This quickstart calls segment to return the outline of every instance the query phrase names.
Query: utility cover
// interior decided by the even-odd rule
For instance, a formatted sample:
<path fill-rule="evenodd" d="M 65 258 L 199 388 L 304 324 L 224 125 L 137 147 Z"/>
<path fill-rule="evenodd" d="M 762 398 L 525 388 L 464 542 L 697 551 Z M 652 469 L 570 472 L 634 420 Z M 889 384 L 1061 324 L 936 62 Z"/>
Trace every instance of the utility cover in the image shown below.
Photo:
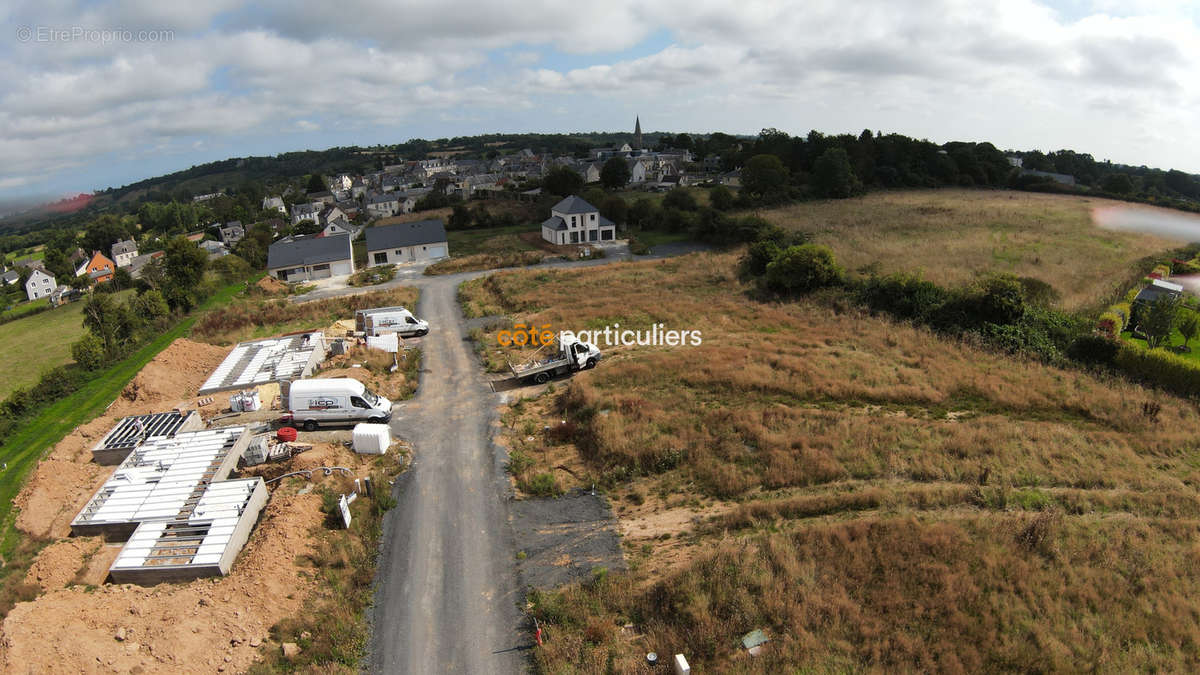
<path fill-rule="evenodd" d="M 770 640 L 762 629 L 756 629 L 743 636 L 742 641 L 743 646 L 747 649 L 751 649 L 760 645 Z"/>

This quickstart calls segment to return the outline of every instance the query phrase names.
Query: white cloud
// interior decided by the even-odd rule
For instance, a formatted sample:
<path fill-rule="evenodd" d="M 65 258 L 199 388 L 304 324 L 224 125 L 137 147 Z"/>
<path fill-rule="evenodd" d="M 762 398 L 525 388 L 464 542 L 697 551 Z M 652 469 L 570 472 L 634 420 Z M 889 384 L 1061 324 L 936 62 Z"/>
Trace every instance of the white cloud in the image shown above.
<path fill-rule="evenodd" d="M 294 3 L 272 0 L 251 7 L 229 0 L 188 4 L 138 0 L 44 0 L 0 8 L 9 25 L 171 28 L 176 37 L 163 43 L 0 43 L 0 190 L 19 188 L 25 175 L 90 176 L 92 185 L 114 182 L 102 174 L 106 155 L 189 151 L 279 132 L 361 134 L 364 144 L 419 124 L 445 135 L 496 131 L 497 118 L 524 129 L 555 131 L 613 127 L 637 110 L 653 129 L 748 132 L 771 125 L 796 133 L 880 128 L 938 140 L 987 139 L 1008 147 L 1076 148 L 1123 161 L 1200 169 L 1194 157 L 1200 133 L 1192 130 L 1193 84 L 1200 72 L 1200 31 L 1184 4 L 1149 7 L 1098 3 L 1067 14 L 1030 0 L 849 3 L 815 0 L 802 7 L 766 0 L 663 0 L 655 3 L 621 0 L 601 5 L 505 0 L 452 8 L 433 0 L 320 3 L 297 11 Z M 626 50 L 665 33 L 672 43 L 643 56 L 626 56 Z"/>

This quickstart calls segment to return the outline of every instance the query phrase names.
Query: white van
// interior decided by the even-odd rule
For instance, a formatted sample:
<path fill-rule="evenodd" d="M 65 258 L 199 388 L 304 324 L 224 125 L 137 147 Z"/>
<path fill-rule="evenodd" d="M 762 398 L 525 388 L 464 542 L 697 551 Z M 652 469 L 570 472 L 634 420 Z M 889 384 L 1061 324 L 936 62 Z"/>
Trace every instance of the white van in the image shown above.
<path fill-rule="evenodd" d="M 376 337 L 390 333 L 395 333 L 402 337 L 423 336 L 429 332 L 429 322 L 415 318 L 407 309 L 400 308 L 382 312 L 371 313 L 365 316 L 365 331 L 367 335 Z"/>
<path fill-rule="evenodd" d="M 302 379 L 291 383 L 288 396 L 289 420 L 307 431 L 312 431 L 325 424 L 358 422 L 385 423 L 390 419 L 392 404 L 387 398 L 373 394 L 360 382 L 352 378 Z"/>

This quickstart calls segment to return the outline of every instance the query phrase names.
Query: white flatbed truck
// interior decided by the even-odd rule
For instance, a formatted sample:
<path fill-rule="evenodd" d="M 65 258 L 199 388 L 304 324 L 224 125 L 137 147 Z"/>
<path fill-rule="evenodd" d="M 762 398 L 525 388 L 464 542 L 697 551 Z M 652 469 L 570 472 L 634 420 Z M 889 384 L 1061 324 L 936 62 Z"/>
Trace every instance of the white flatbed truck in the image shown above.
<path fill-rule="evenodd" d="M 509 367 L 515 378 L 521 381 L 543 384 L 549 381 L 552 377 L 594 367 L 601 360 L 601 352 L 595 345 L 581 341 L 571 335 L 560 335 L 552 344 L 558 344 L 558 350 L 547 356 L 539 357 L 537 352 L 530 360 L 516 366 L 509 361 Z M 549 346 L 544 345 L 539 352 Z"/>

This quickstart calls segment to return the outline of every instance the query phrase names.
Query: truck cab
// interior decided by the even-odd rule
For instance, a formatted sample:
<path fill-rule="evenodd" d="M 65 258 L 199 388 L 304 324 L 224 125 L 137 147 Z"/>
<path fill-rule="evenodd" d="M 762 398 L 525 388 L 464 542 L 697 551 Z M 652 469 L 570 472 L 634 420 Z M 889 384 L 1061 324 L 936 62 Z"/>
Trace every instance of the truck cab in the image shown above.
<path fill-rule="evenodd" d="M 360 382 L 351 378 L 317 378 L 296 381 L 291 383 L 288 394 L 288 414 L 284 417 L 307 431 L 312 431 L 325 424 L 366 422 L 373 423 L 385 423 L 390 420 L 392 404 L 389 400 L 370 391 Z"/>
<path fill-rule="evenodd" d="M 559 337 L 560 349 L 560 354 L 570 360 L 574 370 L 582 370 L 594 367 L 601 358 L 601 352 L 595 345 L 580 340 L 571 335 L 563 335 Z"/>

